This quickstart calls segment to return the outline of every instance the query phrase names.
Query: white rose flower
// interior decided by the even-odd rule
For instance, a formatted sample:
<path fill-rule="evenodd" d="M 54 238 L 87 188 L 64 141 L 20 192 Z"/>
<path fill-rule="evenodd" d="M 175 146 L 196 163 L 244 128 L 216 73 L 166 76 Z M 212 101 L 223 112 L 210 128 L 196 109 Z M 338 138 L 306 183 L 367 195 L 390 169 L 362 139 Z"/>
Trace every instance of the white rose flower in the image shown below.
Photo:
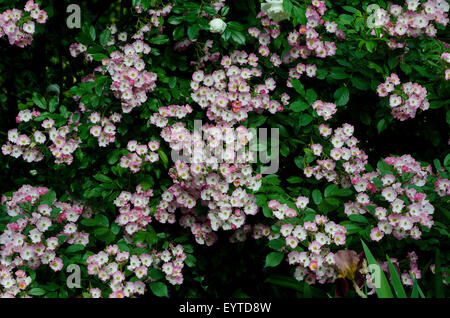
<path fill-rule="evenodd" d="M 209 22 L 210 28 L 210 32 L 215 33 L 223 33 L 227 26 L 225 22 L 222 19 L 216 18 Z"/>
<path fill-rule="evenodd" d="M 283 0 L 265 0 L 266 2 L 261 4 L 261 11 L 265 13 L 269 16 L 269 18 L 276 22 L 278 22 L 289 18 L 289 14 L 288 13 L 284 11 L 283 4 Z"/>

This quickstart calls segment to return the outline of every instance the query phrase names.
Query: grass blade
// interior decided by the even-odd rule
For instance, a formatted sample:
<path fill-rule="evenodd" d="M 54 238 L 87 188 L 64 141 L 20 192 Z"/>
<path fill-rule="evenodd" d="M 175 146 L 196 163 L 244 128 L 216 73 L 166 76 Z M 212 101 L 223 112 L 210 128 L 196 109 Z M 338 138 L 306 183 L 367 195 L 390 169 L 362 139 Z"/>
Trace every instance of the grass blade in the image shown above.
<path fill-rule="evenodd" d="M 407 298 L 406 293 L 401 282 L 400 276 L 398 274 L 388 255 L 387 256 L 387 262 L 388 260 L 390 274 L 393 287 L 397 297 L 400 298 Z"/>
<path fill-rule="evenodd" d="M 419 294 L 421 298 L 426 298 L 421 289 L 416 279 L 412 273 L 409 273 L 413 281 L 413 288 L 411 296 L 411 298 L 418 298 L 418 296 Z"/>
<path fill-rule="evenodd" d="M 376 287 L 377 295 L 380 298 L 394 298 L 388 281 L 384 273 L 381 268 L 381 267 L 376 260 L 363 240 L 361 240 L 366 257 L 367 261 L 368 261 L 369 265 L 373 265 L 378 266 L 379 270 L 378 272 L 380 276 L 379 279 L 379 287 Z"/>

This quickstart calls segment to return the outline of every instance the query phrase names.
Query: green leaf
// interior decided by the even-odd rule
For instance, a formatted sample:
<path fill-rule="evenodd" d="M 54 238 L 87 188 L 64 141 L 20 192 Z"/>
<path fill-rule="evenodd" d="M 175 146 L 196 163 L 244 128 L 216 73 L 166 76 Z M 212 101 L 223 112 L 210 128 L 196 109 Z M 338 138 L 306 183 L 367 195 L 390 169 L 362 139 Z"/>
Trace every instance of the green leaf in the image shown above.
<path fill-rule="evenodd" d="M 32 288 L 29 292 L 28 290 L 28 294 L 34 296 L 41 296 L 47 293 L 46 292 L 44 289 L 40 288 Z"/>
<path fill-rule="evenodd" d="M 167 285 L 161 282 L 150 282 L 150 288 L 154 295 L 158 296 L 159 297 L 168 297 L 168 290 Z"/>
<path fill-rule="evenodd" d="M 106 46 L 110 39 L 111 35 L 111 31 L 109 29 L 105 29 L 100 35 L 100 38 L 99 38 L 101 46 Z"/>
<path fill-rule="evenodd" d="M 279 239 L 276 239 L 269 241 L 268 246 L 273 249 L 278 250 L 282 248 L 286 245 L 286 243 L 285 239 L 281 238 L 277 238 Z"/>
<path fill-rule="evenodd" d="M 306 126 L 312 122 L 313 118 L 311 115 L 307 114 L 302 114 L 299 119 L 299 125 L 302 126 Z"/>
<path fill-rule="evenodd" d="M 182 23 L 184 20 L 184 16 L 170 16 L 168 20 L 168 23 L 173 25 L 177 25 Z"/>
<path fill-rule="evenodd" d="M 33 91 L 32 100 L 35 104 L 37 106 L 40 108 L 45 110 L 47 108 L 47 104 L 45 98 L 39 94 Z"/>
<path fill-rule="evenodd" d="M 284 254 L 280 252 L 272 252 L 266 256 L 266 267 L 275 267 L 279 265 L 283 259 L 284 258 Z"/>
<path fill-rule="evenodd" d="M 180 40 L 184 35 L 184 27 L 185 26 L 181 25 L 177 27 L 176 27 L 173 32 L 173 39 L 176 41 Z"/>
<path fill-rule="evenodd" d="M 89 35 L 92 41 L 95 41 L 96 37 L 96 32 L 94 27 L 92 26 L 90 26 L 89 31 Z"/>
<path fill-rule="evenodd" d="M 109 227 L 109 221 L 107 217 L 105 215 L 97 214 L 94 219 L 97 225 L 107 228 Z"/>
<path fill-rule="evenodd" d="M 309 104 L 313 104 L 317 99 L 318 96 L 316 92 L 312 89 L 307 89 L 306 92 L 306 99 Z"/>
<path fill-rule="evenodd" d="M 289 177 L 287 180 L 288 182 L 293 184 L 300 183 L 301 183 L 302 179 L 301 177 L 295 176 L 291 176 L 293 177 Z"/>
<path fill-rule="evenodd" d="M 333 194 L 337 189 L 338 191 L 338 186 L 334 184 L 332 184 L 326 187 L 324 192 L 324 196 L 327 197 L 333 196 Z"/>
<path fill-rule="evenodd" d="M 338 106 L 342 106 L 347 104 L 349 100 L 349 91 L 347 87 L 342 87 L 338 89 L 337 89 L 335 93 L 334 92 L 334 97 L 336 101 L 336 105 Z"/>
<path fill-rule="evenodd" d="M 401 281 L 400 277 L 390 259 L 388 255 L 386 255 L 388 263 L 390 275 L 393 287 L 396 294 L 398 298 L 407 298 L 406 295 L 405 291 L 401 282 Z"/>
<path fill-rule="evenodd" d="M 304 87 L 298 79 L 291 79 L 291 83 L 293 87 L 301 96 L 305 96 L 305 91 Z"/>
<path fill-rule="evenodd" d="M 74 244 L 76 245 L 72 245 L 68 247 L 65 251 L 67 253 L 72 253 L 77 252 L 83 250 L 84 250 L 85 246 L 81 244 Z"/>
<path fill-rule="evenodd" d="M 293 12 L 294 22 L 295 25 L 299 24 L 302 25 L 306 25 L 307 21 L 307 19 L 305 13 L 305 9 L 304 7 L 294 6 L 292 12 Z"/>
<path fill-rule="evenodd" d="M 57 106 L 59 102 L 59 97 L 57 96 L 52 97 L 49 101 L 49 112 L 53 113 L 56 109 L 56 105 Z"/>
<path fill-rule="evenodd" d="M 168 158 L 164 151 L 161 149 L 158 150 L 159 157 L 166 168 L 168 165 Z"/>
<path fill-rule="evenodd" d="M 380 133 L 385 129 L 386 129 L 387 126 L 386 121 L 385 119 L 382 119 L 378 122 L 377 127 L 378 133 Z"/>
<path fill-rule="evenodd" d="M 165 35 L 161 34 L 156 36 L 152 38 L 151 38 L 149 42 L 152 44 L 158 44 L 156 45 L 163 44 L 164 44 L 170 41 L 167 35 Z"/>
<path fill-rule="evenodd" d="M 444 160 L 444 165 L 445 167 L 449 167 L 450 165 L 450 154 L 447 154 Z"/>
<path fill-rule="evenodd" d="M 377 295 L 380 298 L 393 298 L 393 295 L 391 290 L 387 279 L 383 271 L 378 263 L 367 246 L 366 245 L 362 239 L 361 241 L 365 254 L 365 256 L 367 260 L 369 265 L 379 266 L 378 267 L 378 272 L 380 275 L 379 280 L 379 287 L 376 287 Z"/>
<path fill-rule="evenodd" d="M 368 223 L 368 219 L 364 216 L 359 214 L 353 214 L 349 216 L 349 219 L 352 221 L 360 223 Z"/>
<path fill-rule="evenodd" d="M 49 207 L 53 204 L 56 199 L 56 192 L 52 190 L 49 190 L 46 194 L 41 197 L 41 204 L 45 204 L 49 206 Z"/>
<path fill-rule="evenodd" d="M 194 24 L 190 26 L 189 27 L 187 31 L 188 37 L 191 40 L 197 39 L 199 35 L 199 26 L 196 24 Z"/>
<path fill-rule="evenodd" d="M 101 182 L 104 183 L 112 183 L 113 181 L 114 180 L 109 177 L 105 175 L 99 173 L 93 176 L 96 180 Z"/>
<path fill-rule="evenodd" d="M 105 59 L 106 59 L 110 58 L 105 54 L 101 53 L 94 53 L 92 56 L 95 61 L 101 61 Z"/>
<path fill-rule="evenodd" d="M 227 5 L 222 8 L 220 13 L 223 17 L 227 15 L 230 9 L 231 8 Z"/>
<path fill-rule="evenodd" d="M 291 1 L 292 0 L 283 0 L 283 8 L 286 13 L 290 15 L 293 9 L 293 5 Z"/>
<path fill-rule="evenodd" d="M 245 45 L 245 37 L 243 33 L 239 31 L 236 31 L 232 30 L 231 33 L 231 38 L 236 44 Z"/>
<path fill-rule="evenodd" d="M 80 223 L 85 226 L 90 227 L 97 226 L 97 221 L 94 219 L 82 219 Z"/>
<path fill-rule="evenodd" d="M 316 189 L 315 188 L 312 192 L 312 197 L 315 204 L 318 205 L 322 202 L 323 199 L 320 190 Z"/>
<path fill-rule="evenodd" d="M 121 151 L 119 150 L 113 150 L 113 151 L 109 153 L 108 157 L 107 162 L 111 165 L 115 164 L 119 159 L 119 158 L 121 155 Z"/>
<path fill-rule="evenodd" d="M 305 102 L 299 99 L 290 104 L 290 110 L 292 110 L 294 112 L 301 112 L 309 108 L 309 105 Z"/>

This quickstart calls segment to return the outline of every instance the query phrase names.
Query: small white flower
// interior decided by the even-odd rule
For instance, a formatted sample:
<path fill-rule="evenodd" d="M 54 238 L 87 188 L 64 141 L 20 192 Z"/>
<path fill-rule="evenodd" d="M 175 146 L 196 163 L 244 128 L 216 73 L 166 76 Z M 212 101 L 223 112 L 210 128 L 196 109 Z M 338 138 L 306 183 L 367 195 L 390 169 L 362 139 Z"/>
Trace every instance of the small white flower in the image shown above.
<path fill-rule="evenodd" d="M 261 6 L 261 11 L 266 13 L 269 17 L 271 19 L 276 22 L 278 22 L 289 18 L 289 14 L 288 13 L 284 11 L 283 4 L 283 0 L 266 0 L 266 2 L 262 3 Z"/>
<path fill-rule="evenodd" d="M 210 26 L 210 32 L 215 33 L 223 33 L 227 26 L 225 22 L 222 19 L 216 18 L 212 20 L 211 20 L 209 24 Z"/>

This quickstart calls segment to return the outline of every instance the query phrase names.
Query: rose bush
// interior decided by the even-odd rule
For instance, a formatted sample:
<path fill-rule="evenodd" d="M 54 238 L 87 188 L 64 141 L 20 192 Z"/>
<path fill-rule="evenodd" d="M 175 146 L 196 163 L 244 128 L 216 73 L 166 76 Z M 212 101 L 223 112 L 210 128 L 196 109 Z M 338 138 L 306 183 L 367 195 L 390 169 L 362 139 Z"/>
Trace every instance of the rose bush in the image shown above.
<path fill-rule="evenodd" d="M 222 0 L 192 1 L 177 0 L 79 1 L 81 28 L 69 28 L 67 6 L 75 1 L 0 1 L 0 118 L 1 168 L 0 243 L 0 297 L 11 297 L 217 297 L 271 296 L 281 297 L 448 297 L 450 162 L 448 128 L 450 123 L 449 88 L 448 2 L 441 0 L 372 1 Z M 79 266 L 79 285 L 67 284 L 72 266 Z"/>

